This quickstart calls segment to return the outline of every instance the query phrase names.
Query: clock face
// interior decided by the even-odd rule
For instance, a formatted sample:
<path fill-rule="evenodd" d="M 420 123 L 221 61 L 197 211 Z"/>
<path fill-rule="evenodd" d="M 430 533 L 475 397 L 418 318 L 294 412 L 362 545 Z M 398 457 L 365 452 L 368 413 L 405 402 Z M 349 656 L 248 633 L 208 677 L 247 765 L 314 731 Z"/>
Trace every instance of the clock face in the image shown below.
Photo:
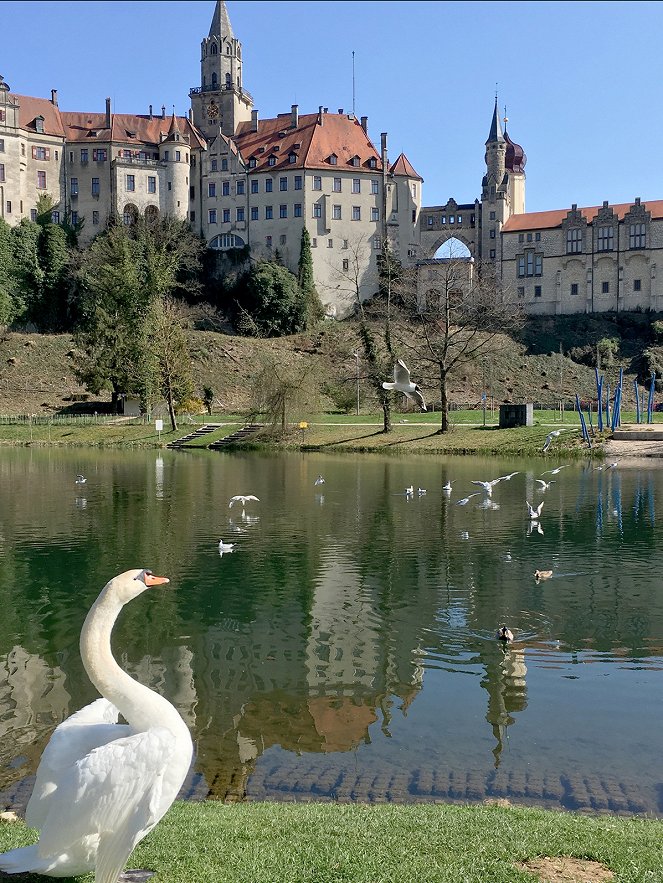
<path fill-rule="evenodd" d="M 219 114 L 219 108 L 215 103 L 211 103 L 207 110 L 208 119 L 212 120 L 217 118 Z"/>

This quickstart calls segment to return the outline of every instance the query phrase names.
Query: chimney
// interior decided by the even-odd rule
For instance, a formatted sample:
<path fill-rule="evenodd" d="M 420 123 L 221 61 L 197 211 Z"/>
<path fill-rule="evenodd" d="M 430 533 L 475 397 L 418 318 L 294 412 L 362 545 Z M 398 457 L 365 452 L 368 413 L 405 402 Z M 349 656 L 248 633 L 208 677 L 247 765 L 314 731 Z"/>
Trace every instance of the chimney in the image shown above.
<path fill-rule="evenodd" d="M 341 115 L 344 113 L 344 109 L 342 108 L 338 108 L 338 114 Z"/>
<path fill-rule="evenodd" d="M 323 124 L 323 106 L 319 106 L 318 123 L 321 127 Z"/>
<path fill-rule="evenodd" d="M 161 118 L 164 119 L 165 119 L 165 105 L 162 105 L 161 112 Z"/>
<path fill-rule="evenodd" d="M 56 108 L 58 105 L 58 96 L 57 89 L 51 89 L 51 102 Z"/>
<path fill-rule="evenodd" d="M 153 106 L 151 103 L 149 106 L 149 118 L 152 119 L 153 117 Z"/>
<path fill-rule="evenodd" d="M 361 119 L 361 126 L 365 133 L 367 134 L 367 125 L 368 117 L 366 116 L 362 116 Z"/>
<path fill-rule="evenodd" d="M 297 128 L 299 120 L 298 109 L 298 105 L 294 103 L 291 107 L 291 128 Z"/>
<path fill-rule="evenodd" d="M 638 197 L 636 198 L 635 199 L 635 205 L 638 206 L 641 204 L 641 199 L 642 198 Z"/>
<path fill-rule="evenodd" d="M 387 178 L 386 177 L 388 170 L 387 142 L 387 133 L 383 132 L 381 135 L 381 158 L 383 169 L 383 178 Z"/>
<path fill-rule="evenodd" d="M 325 107 L 324 109 L 324 113 L 327 114 L 328 112 L 328 107 Z"/>
<path fill-rule="evenodd" d="M 193 112 L 192 108 L 189 108 L 188 113 L 188 117 L 189 123 L 192 123 L 193 121 Z"/>
<path fill-rule="evenodd" d="M 251 112 L 251 131 L 258 132 L 258 124 L 259 126 L 258 116 L 259 112 L 255 108 Z"/>
<path fill-rule="evenodd" d="M 111 126 L 111 98 L 107 96 L 106 101 L 105 127 L 105 128 L 110 130 Z"/>

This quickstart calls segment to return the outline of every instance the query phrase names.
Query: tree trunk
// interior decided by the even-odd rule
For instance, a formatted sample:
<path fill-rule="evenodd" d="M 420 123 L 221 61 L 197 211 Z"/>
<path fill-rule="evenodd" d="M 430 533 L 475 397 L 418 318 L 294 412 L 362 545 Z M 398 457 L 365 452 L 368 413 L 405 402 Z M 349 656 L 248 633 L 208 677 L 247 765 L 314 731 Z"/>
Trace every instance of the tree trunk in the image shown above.
<path fill-rule="evenodd" d="M 391 431 L 392 427 L 391 420 L 391 409 L 389 393 L 385 390 L 386 394 L 381 395 L 381 402 L 383 413 L 383 432 L 387 433 Z"/>
<path fill-rule="evenodd" d="M 440 364 L 440 390 L 441 412 L 441 421 L 440 432 L 445 434 L 449 429 L 448 408 L 447 385 L 447 370 Z"/>
<path fill-rule="evenodd" d="M 177 423 L 174 405 L 172 394 L 169 391 L 167 399 L 168 408 L 171 424 L 172 431 L 177 431 L 178 428 Z"/>

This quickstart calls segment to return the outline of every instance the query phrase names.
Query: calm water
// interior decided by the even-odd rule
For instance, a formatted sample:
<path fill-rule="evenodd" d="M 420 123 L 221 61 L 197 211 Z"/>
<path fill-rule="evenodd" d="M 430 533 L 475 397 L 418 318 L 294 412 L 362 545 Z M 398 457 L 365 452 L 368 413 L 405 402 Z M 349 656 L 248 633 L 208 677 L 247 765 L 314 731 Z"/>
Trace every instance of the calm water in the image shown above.
<path fill-rule="evenodd" d="M 78 658 L 78 636 L 85 614 L 106 580 L 125 569 L 145 566 L 170 577 L 174 588 L 144 595 L 126 608 L 113 635 L 117 658 L 133 675 L 168 696 L 188 721 L 198 750 L 185 794 L 190 797 L 365 800 L 475 800 L 505 796 L 516 802 L 663 815 L 661 662 L 663 654 L 663 544 L 656 511 L 663 502 L 663 469 L 628 467 L 605 473 L 575 463 L 554 476 L 558 482 L 543 494 L 533 480 L 558 462 L 464 458 L 124 452 L 0 450 L 0 803 L 21 805 L 45 742 L 59 721 L 95 697 Z M 518 470 L 521 474 L 496 486 L 491 501 L 469 482 Z M 525 500 L 545 501 L 540 532 L 529 529 Z M 513 648 L 502 649 L 492 635 L 502 621 L 517 633 Z M 228 509 L 233 494 L 256 494 L 261 502 Z M 219 539 L 238 544 L 232 554 L 218 555 Z M 536 584 L 533 570 L 554 570 L 552 579 Z M 407 485 L 428 489 L 426 496 L 405 497 Z M 455 486 L 449 498 L 440 489 L 449 477 Z M 73 483 L 78 472 L 88 476 L 85 486 Z M 465 507 L 455 501 L 478 490 Z M 319 472 L 327 483 L 313 486 Z"/>

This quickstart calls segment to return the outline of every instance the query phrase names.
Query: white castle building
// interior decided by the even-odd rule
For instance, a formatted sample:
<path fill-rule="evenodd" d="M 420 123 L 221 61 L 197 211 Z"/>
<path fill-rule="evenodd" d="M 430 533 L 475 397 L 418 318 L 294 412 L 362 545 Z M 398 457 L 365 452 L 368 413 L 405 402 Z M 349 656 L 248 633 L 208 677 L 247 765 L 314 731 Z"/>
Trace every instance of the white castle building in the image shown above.
<path fill-rule="evenodd" d="M 85 222 L 79 239 L 85 245 L 114 218 L 130 225 L 139 216 L 166 214 L 186 220 L 211 248 L 223 251 L 249 246 L 253 258 L 270 258 L 278 251 L 285 266 L 296 272 L 303 225 L 310 231 L 316 286 L 329 315 L 342 317 L 353 311 L 357 296 L 366 299 L 377 291 L 377 258 L 386 243 L 404 265 L 425 265 L 425 287 L 435 288 L 435 254 L 451 238 L 464 244 L 479 269 L 491 265 L 503 282 L 505 295 L 521 301 L 528 312 L 548 314 L 646 308 L 663 309 L 663 274 L 656 274 L 656 254 L 663 240 L 663 201 L 592 207 L 533 213 L 525 212 L 525 153 L 502 128 L 496 100 L 486 150 L 480 201 L 422 207 L 422 179 L 403 152 L 391 163 L 384 132 L 377 147 L 368 135 L 368 118 L 320 106 L 314 113 L 301 113 L 295 104 L 274 118 L 261 119 L 243 82 L 242 45 L 233 33 L 225 2 L 217 0 L 208 36 L 201 42 L 201 83 L 190 90 L 191 109 L 187 117 L 167 116 L 163 105 L 158 113 L 116 114 L 107 98 L 104 113 L 60 111 L 56 89 L 49 99 L 16 95 L 0 76 L 0 217 L 11 224 L 36 217 L 38 196 L 48 194 L 54 202 L 54 221 Z"/>

